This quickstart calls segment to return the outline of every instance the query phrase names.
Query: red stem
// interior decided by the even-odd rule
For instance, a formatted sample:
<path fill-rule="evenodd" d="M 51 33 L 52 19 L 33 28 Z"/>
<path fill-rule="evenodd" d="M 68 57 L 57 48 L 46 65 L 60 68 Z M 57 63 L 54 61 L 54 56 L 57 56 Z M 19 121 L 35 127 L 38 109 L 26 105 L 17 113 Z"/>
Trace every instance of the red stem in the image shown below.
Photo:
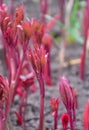
<path fill-rule="evenodd" d="M 67 127 L 63 127 L 63 130 L 67 130 Z"/>
<path fill-rule="evenodd" d="M 72 118 L 73 117 L 71 109 L 70 111 L 69 109 L 68 113 L 70 117 L 70 130 L 75 130 L 75 126 L 73 125 L 75 125 Z"/>
<path fill-rule="evenodd" d="M 47 63 L 48 65 L 48 75 L 50 78 L 51 80 L 51 76 L 50 63 L 50 53 L 49 51 Z"/>
<path fill-rule="evenodd" d="M 58 120 L 58 110 L 56 110 L 54 118 L 54 130 L 57 130 Z"/>
<path fill-rule="evenodd" d="M 25 44 L 23 48 L 23 54 L 22 58 L 20 62 L 20 64 L 17 71 L 15 81 L 15 86 L 14 90 L 13 99 L 14 99 L 15 94 L 18 86 L 17 86 L 20 74 L 21 74 L 21 70 L 22 70 L 23 63 L 26 57 L 25 58 L 28 46 L 28 42 L 26 43 Z"/>
<path fill-rule="evenodd" d="M 79 67 L 80 71 L 79 69 L 80 74 L 80 78 L 83 79 L 84 79 L 84 75 L 85 65 L 86 53 L 86 49 L 87 39 L 87 35 L 86 33 L 84 44 L 83 51 L 81 56 L 80 69 Z M 88 29 L 87 32 L 88 34 Z"/>
<path fill-rule="evenodd" d="M 0 130 L 4 130 L 4 125 L 5 125 L 3 121 L 1 119 L 0 124 Z"/>
<path fill-rule="evenodd" d="M 14 12 L 14 0 L 11 0 L 11 7 L 10 8 L 11 16 L 13 16 Z"/>
<path fill-rule="evenodd" d="M 64 127 L 63 130 L 67 130 L 68 129 Z"/>
<path fill-rule="evenodd" d="M 73 123 L 75 127 L 76 124 L 76 111 L 74 107 L 73 114 Z"/>
<path fill-rule="evenodd" d="M 3 3 L 3 0 L 0 0 L 0 7 Z"/>
<path fill-rule="evenodd" d="M 26 119 L 24 119 L 25 117 L 26 108 L 27 100 L 28 91 L 26 91 L 23 96 L 21 100 L 21 102 L 19 110 L 20 115 L 21 115 L 23 120 L 23 124 L 24 130 L 28 130 L 26 124 L 24 120 Z M 24 107 L 24 110 L 22 112 L 22 108 Z"/>
<path fill-rule="evenodd" d="M 40 87 L 40 119 L 39 126 L 39 130 L 43 130 L 44 128 L 44 103 L 45 93 L 44 82 L 43 75 L 41 75 L 38 79 Z"/>
<path fill-rule="evenodd" d="M 80 78 L 83 79 L 84 79 L 84 73 L 85 67 L 86 53 L 87 50 L 86 49 L 88 36 L 89 34 L 89 19 L 88 15 L 89 9 L 89 0 L 85 1 L 87 2 L 86 5 L 87 5 L 84 11 L 85 11 L 84 14 L 83 22 L 84 28 L 83 27 L 84 37 L 84 43 L 82 55 L 81 57 L 80 68 L 79 67 L 80 71 L 79 69 L 80 74 Z"/>
<path fill-rule="evenodd" d="M 62 23 L 64 23 L 64 19 L 65 15 L 64 17 L 65 11 L 65 0 L 59 0 L 59 7 L 61 14 L 61 19 L 60 19 Z"/>
<path fill-rule="evenodd" d="M 5 124 L 5 120 L 3 119 L 4 117 L 2 116 L 4 116 L 2 103 L 0 103 L 0 130 L 4 130 Z"/>
<path fill-rule="evenodd" d="M 45 15 L 47 14 L 48 4 L 48 0 L 40 0 L 40 4 L 42 16 L 41 19 L 42 17 L 42 22 L 45 23 L 46 23 Z"/>
<path fill-rule="evenodd" d="M 51 70 L 50 59 L 50 50 L 48 46 L 47 44 L 45 47 L 46 53 L 48 53 L 47 63 L 46 67 L 48 68 L 46 68 L 47 72 L 46 74 L 48 75 L 45 76 L 46 80 L 46 84 L 47 82 L 49 86 L 50 84 L 51 86 L 52 82 Z"/>

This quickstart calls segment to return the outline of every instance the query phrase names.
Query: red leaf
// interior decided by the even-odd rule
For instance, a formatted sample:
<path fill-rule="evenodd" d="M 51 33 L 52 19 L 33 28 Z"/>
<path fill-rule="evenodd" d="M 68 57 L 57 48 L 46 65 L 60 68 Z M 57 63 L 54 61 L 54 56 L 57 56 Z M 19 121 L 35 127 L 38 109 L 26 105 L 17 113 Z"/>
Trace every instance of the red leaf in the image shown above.
<path fill-rule="evenodd" d="M 33 85 L 34 81 L 34 75 L 35 74 L 31 73 L 26 75 L 22 75 L 21 74 L 20 79 L 24 88 L 29 87 L 32 85 Z"/>
<path fill-rule="evenodd" d="M 16 115 L 18 120 L 19 125 L 22 125 L 23 124 L 23 120 L 21 115 L 19 113 L 15 112 Z"/>
<path fill-rule="evenodd" d="M 24 10 L 23 6 L 19 6 L 16 10 L 15 17 L 16 22 L 19 23 L 24 19 Z"/>
<path fill-rule="evenodd" d="M 56 14 L 48 24 L 47 23 L 46 30 L 49 30 L 53 28 L 53 27 L 56 23 L 58 19 L 60 19 L 61 14 L 60 16 L 60 14 Z"/>
<path fill-rule="evenodd" d="M 53 110 L 54 111 L 58 110 L 59 104 L 59 98 L 51 98 L 50 103 Z"/>

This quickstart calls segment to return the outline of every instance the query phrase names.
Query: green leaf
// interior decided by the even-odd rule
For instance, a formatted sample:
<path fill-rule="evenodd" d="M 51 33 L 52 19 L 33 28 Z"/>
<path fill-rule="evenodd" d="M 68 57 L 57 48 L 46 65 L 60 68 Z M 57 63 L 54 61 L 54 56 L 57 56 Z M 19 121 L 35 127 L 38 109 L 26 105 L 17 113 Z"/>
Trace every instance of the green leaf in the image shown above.
<path fill-rule="evenodd" d="M 84 1 L 80 1 L 80 7 L 83 8 L 86 6 L 86 2 Z"/>
<path fill-rule="evenodd" d="M 40 1 L 38 0 L 31 0 L 34 2 L 38 3 Z"/>
<path fill-rule="evenodd" d="M 58 25 L 69 33 L 69 37 L 71 38 L 69 38 L 71 42 L 74 40 L 75 40 L 82 44 L 83 42 L 83 38 L 79 35 L 78 31 L 79 32 L 78 30 L 80 29 L 80 23 L 77 21 L 75 25 L 72 27 L 72 26 L 69 28 L 64 25 L 64 24 L 59 21 L 57 21 L 57 23 Z M 52 20 L 53 17 L 49 15 L 45 15 L 45 16 L 48 20 Z"/>
<path fill-rule="evenodd" d="M 76 30 L 70 28 L 69 30 L 68 28 L 69 35 L 77 41 L 82 44 L 83 43 L 83 39 Z"/>
<path fill-rule="evenodd" d="M 74 26 L 77 20 L 77 14 L 79 7 L 79 1 L 77 0 L 75 0 L 71 14 L 70 20 L 72 28 Z"/>

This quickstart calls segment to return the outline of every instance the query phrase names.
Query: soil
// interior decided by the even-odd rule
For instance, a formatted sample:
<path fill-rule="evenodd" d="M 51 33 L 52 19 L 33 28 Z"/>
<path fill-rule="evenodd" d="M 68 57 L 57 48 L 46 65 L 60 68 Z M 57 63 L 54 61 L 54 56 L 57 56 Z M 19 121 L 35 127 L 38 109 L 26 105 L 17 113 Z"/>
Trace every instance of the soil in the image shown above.
<path fill-rule="evenodd" d="M 53 82 L 53 87 L 45 86 L 46 93 L 45 102 L 45 130 L 53 130 L 53 120 L 52 113 L 50 105 L 50 101 L 51 97 L 58 97 L 59 95 L 59 77 L 64 75 L 65 76 L 67 77 L 73 87 L 76 88 L 76 89 L 78 93 L 78 104 L 77 117 L 76 130 L 80 130 L 83 129 L 83 122 L 82 124 L 83 118 L 83 113 L 84 107 L 87 101 L 89 96 L 89 91 L 88 93 L 89 87 L 89 66 L 87 62 L 86 65 L 86 70 L 85 75 L 85 79 L 83 82 L 79 77 L 79 64 L 72 65 L 65 67 L 63 67 L 61 75 L 60 72 L 60 65 L 59 61 L 58 56 L 60 45 L 61 44 L 57 44 L 56 46 L 55 42 L 52 47 L 51 56 L 51 66 Z M 27 103 L 27 108 L 26 115 L 25 119 L 28 130 L 38 130 L 39 122 L 39 87 L 37 83 L 37 91 L 36 93 L 32 93 L 30 92 Z M 83 46 L 77 43 L 73 43 L 75 44 L 70 44 L 66 49 L 65 53 L 67 61 L 70 61 L 68 60 L 79 58 L 81 53 L 82 49 Z M 40 12 L 39 4 L 36 3 L 31 0 L 23 0 L 23 3 L 25 6 L 28 17 L 37 17 L 39 12 Z M 18 97 L 16 97 L 11 110 L 11 118 L 13 129 L 14 130 L 23 130 L 23 128 L 22 127 L 18 125 L 16 116 L 13 112 L 18 110 L 18 106 L 19 100 L 18 102 Z M 7 72 L 4 70 L 7 70 L 5 65 L 5 61 L 4 52 L 2 48 L 0 51 L 0 59 L 1 57 L 0 64 L 1 64 L 0 69 L 0 73 L 6 75 Z M 54 2 L 53 2 L 54 0 L 50 0 L 49 3 L 49 4 L 51 7 L 49 11 L 50 13 L 51 11 L 52 15 L 58 12 L 58 8 L 54 9 L 56 8 L 54 7 L 58 7 L 58 0 L 57 0 Z M 59 113 L 58 130 L 62 130 L 61 122 L 60 118 L 62 113 L 66 112 L 65 108 L 61 101 L 60 100 L 59 109 Z M 16 4 L 18 4 L 19 3 L 18 0 Z M 29 7 L 28 5 L 29 2 Z M 31 13 L 28 13 L 29 12 Z"/>

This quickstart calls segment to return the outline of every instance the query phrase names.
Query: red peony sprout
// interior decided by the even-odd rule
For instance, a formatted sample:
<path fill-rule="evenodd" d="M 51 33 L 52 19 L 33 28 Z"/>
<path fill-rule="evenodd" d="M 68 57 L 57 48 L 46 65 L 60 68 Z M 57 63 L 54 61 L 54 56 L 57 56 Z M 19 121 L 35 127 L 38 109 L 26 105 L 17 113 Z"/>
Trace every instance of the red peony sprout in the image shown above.
<path fill-rule="evenodd" d="M 65 106 L 68 113 L 70 117 L 70 124 L 71 130 L 75 130 L 76 115 L 75 110 L 76 112 L 77 105 L 77 101 L 76 94 L 75 90 L 71 87 L 68 81 L 65 77 L 62 77 L 60 81 L 60 88 L 59 88 L 62 101 Z"/>
<path fill-rule="evenodd" d="M 85 7 L 84 13 L 83 24 L 84 38 L 84 42 L 83 49 L 80 59 L 79 72 L 80 78 L 83 79 L 84 79 L 85 69 L 85 65 L 87 50 L 87 42 L 88 38 L 89 24 L 89 16 L 88 18 L 89 10 L 89 0 L 85 0 L 87 1 L 86 9 Z"/>
<path fill-rule="evenodd" d="M 38 44 L 34 44 L 34 48 L 33 53 L 31 49 L 29 52 L 28 57 L 30 59 L 31 63 L 36 75 L 37 79 L 39 83 L 40 89 L 40 117 L 39 130 L 43 130 L 44 126 L 44 102 L 45 94 L 44 81 L 44 77 L 43 76 L 44 72 L 44 68 L 46 64 L 47 60 L 47 56 L 46 52 L 43 48 L 38 46 Z"/>
<path fill-rule="evenodd" d="M 58 112 L 59 102 L 59 98 L 51 98 L 50 102 L 52 109 L 53 110 L 52 115 L 54 118 L 54 130 L 57 130 L 58 118 Z"/>

